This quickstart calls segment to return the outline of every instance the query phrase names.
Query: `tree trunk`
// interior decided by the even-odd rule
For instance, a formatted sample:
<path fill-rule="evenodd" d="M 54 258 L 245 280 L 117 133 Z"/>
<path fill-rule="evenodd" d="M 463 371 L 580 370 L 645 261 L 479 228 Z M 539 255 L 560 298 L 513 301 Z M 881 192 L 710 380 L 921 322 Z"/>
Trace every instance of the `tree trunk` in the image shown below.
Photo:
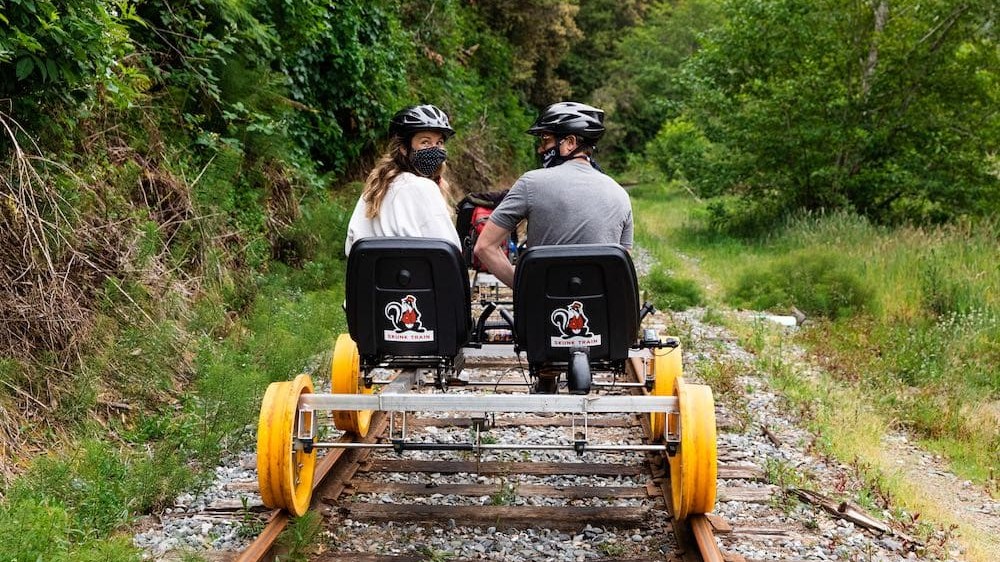
<path fill-rule="evenodd" d="M 861 86 L 863 98 L 867 98 L 871 85 L 871 80 L 878 62 L 878 42 L 885 26 L 889 11 L 888 0 L 878 0 L 877 5 L 873 4 L 874 18 L 874 27 L 867 59 L 863 70 Z"/>

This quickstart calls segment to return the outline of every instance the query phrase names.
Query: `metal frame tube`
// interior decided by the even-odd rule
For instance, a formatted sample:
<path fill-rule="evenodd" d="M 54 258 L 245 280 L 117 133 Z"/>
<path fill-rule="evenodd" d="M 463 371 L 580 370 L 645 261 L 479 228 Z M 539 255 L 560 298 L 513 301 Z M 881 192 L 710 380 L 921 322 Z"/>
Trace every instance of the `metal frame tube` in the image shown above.
<path fill-rule="evenodd" d="M 299 408 L 310 407 L 317 410 L 370 410 L 390 412 L 447 412 L 456 411 L 486 413 L 561 413 L 576 414 L 599 413 L 679 413 L 678 400 L 673 396 L 624 396 L 535 394 L 529 395 L 410 394 L 383 392 L 371 395 L 351 394 L 302 394 L 299 399 Z"/>
<path fill-rule="evenodd" d="M 533 382 L 521 382 L 501 381 L 491 382 L 483 380 L 481 381 L 462 381 L 462 384 L 454 385 L 455 388 L 472 387 L 529 387 L 533 385 Z M 595 381 L 590 385 L 595 388 L 644 388 L 647 384 L 636 382 L 607 382 Z M 387 385 L 393 382 L 394 379 L 373 380 L 374 385 Z"/>
<path fill-rule="evenodd" d="M 501 444 L 449 443 L 451 444 L 435 443 L 406 442 L 403 450 L 420 450 L 422 445 L 428 445 L 427 449 L 440 450 L 482 451 L 493 450 L 529 450 L 552 451 L 571 451 L 576 450 L 575 444 L 557 445 Z M 583 451 L 617 452 L 622 451 L 646 451 L 663 452 L 668 448 L 664 445 L 593 445 L 588 443 L 584 446 Z M 313 448 L 327 448 L 394 449 L 397 445 L 393 443 L 354 443 L 332 442 L 318 442 L 313 444 Z"/>

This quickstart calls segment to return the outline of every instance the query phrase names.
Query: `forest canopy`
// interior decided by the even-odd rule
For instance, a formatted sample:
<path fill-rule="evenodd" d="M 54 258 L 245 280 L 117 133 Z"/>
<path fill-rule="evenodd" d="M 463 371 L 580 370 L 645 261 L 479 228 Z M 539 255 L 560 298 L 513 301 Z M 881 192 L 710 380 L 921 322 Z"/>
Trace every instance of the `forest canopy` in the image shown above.
<path fill-rule="evenodd" d="M 85 125 L 86 116 L 115 108 L 124 121 L 155 112 L 160 126 L 209 146 L 218 139 L 258 156 L 271 150 L 292 164 L 345 178 L 361 173 L 385 131 L 385 119 L 403 103 L 434 102 L 449 110 L 464 136 L 456 168 L 468 189 L 485 189 L 531 165 L 526 143 L 518 137 L 531 115 L 547 103 L 570 98 L 606 108 L 610 132 L 602 148 L 613 170 L 647 158 L 670 176 L 690 182 L 702 197 L 717 197 L 728 215 L 776 216 L 795 210 L 847 208 L 881 221 L 938 222 L 996 211 L 998 182 L 997 6 L 987 1 L 703 0 L 650 2 L 455 0 L 304 2 L 195 0 L 85 1 L 19 0 L 5 2 L 0 17 L 0 98 L 9 100 L 6 114 L 34 138 Z M 42 141 L 42 149 L 55 152 L 62 147 Z"/>

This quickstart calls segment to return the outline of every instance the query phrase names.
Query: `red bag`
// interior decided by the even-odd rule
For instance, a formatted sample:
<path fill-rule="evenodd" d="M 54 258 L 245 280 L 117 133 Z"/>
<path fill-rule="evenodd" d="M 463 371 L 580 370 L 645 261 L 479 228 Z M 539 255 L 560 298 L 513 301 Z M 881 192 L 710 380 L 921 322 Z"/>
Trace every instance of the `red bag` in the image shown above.
<path fill-rule="evenodd" d="M 474 255 L 473 250 L 479 235 L 482 231 L 494 209 L 502 199 L 506 191 L 467 195 L 457 206 L 457 213 L 456 228 L 462 243 L 463 256 L 468 266 L 477 271 L 488 272 L 485 266 Z M 511 240 L 517 239 L 512 235 L 503 245 L 503 249 L 506 255 L 510 257 Z"/>
<path fill-rule="evenodd" d="M 471 245 L 474 248 L 479 235 L 485 227 L 494 209 L 483 207 L 475 207 L 472 214 L 470 227 Z M 489 272 L 487 269 L 473 253 L 472 258 L 472 267 L 477 271 Z M 509 256 L 509 245 L 506 240 L 502 245 L 505 255 Z"/>

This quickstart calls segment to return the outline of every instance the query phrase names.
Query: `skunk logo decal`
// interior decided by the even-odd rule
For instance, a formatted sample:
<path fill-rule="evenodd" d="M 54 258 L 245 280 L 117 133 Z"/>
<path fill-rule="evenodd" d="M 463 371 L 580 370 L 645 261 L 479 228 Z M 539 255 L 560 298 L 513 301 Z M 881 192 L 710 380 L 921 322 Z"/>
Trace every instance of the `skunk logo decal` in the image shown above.
<path fill-rule="evenodd" d="M 386 305 L 384 313 L 392 326 L 392 330 L 383 330 L 383 336 L 386 341 L 418 342 L 434 340 L 434 331 L 424 327 L 421 319 L 422 315 L 417 305 L 416 297 L 412 295 L 407 295 L 399 301 L 392 301 Z"/>
<path fill-rule="evenodd" d="M 568 347 L 580 345 L 591 347 L 601 345 L 601 335 L 592 333 L 589 326 L 589 320 L 583 309 L 583 304 L 579 301 L 573 301 L 567 307 L 555 309 L 550 316 L 550 320 L 560 333 L 559 337 L 550 337 L 550 346 L 555 347 Z"/>

